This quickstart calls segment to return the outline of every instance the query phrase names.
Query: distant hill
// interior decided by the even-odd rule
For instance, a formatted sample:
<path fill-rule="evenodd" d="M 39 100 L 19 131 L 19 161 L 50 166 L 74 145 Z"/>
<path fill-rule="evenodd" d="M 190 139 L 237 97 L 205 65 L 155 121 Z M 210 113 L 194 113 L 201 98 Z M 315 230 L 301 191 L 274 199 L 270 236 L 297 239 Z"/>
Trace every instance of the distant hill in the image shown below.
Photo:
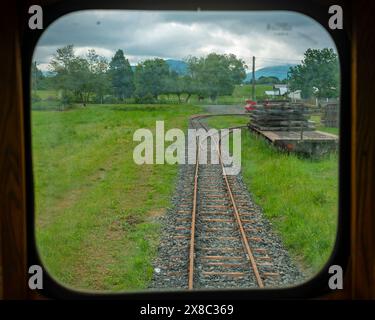
<path fill-rule="evenodd" d="M 256 79 L 258 79 L 263 76 L 266 77 L 274 76 L 282 80 L 286 79 L 288 70 L 289 71 L 290 67 L 295 66 L 294 64 L 285 64 L 281 65 L 266 67 L 262 68 L 255 71 L 255 75 Z M 188 71 L 188 66 L 186 62 L 181 60 L 171 59 L 166 59 L 165 61 L 169 66 L 171 71 L 176 71 L 180 75 L 186 75 Z M 53 76 L 55 74 L 50 71 L 42 71 L 44 76 L 49 77 Z M 245 82 L 251 81 L 252 77 L 252 72 L 249 73 L 248 72 L 244 81 Z M 131 67 L 134 72 L 136 67 L 136 66 L 132 65 Z"/>
<path fill-rule="evenodd" d="M 168 64 L 171 71 L 176 71 L 179 75 L 183 75 L 187 74 L 187 63 L 181 60 L 167 59 L 164 61 Z M 131 67 L 134 72 L 136 67 L 137 66 L 133 65 L 131 66 Z"/>
<path fill-rule="evenodd" d="M 180 75 L 184 75 L 187 74 L 188 67 L 186 62 L 179 60 L 178 60 L 169 59 L 165 60 L 169 66 L 171 71 L 175 71 L 176 72 Z"/>
<path fill-rule="evenodd" d="M 287 73 L 291 67 L 296 66 L 293 64 L 284 64 L 286 65 L 281 65 L 266 67 L 259 69 L 255 71 L 255 78 L 258 79 L 263 76 L 264 77 L 268 77 L 273 76 L 278 78 L 281 80 L 283 80 L 287 78 Z M 251 81 L 252 77 L 252 72 L 248 73 L 246 77 L 245 82 Z"/>
<path fill-rule="evenodd" d="M 273 76 L 283 80 L 287 78 L 287 73 L 291 67 L 296 65 L 294 64 L 284 64 L 281 65 L 266 67 L 259 69 L 255 71 L 255 75 L 256 79 L 257 79 L 263 76 L 268 77 Z M 184 75 L 187 73 L 188 69 L 187 63 L 181 60 L 167 59 L 166 61 L 170 68 L 170 70 L 176 71 L 179 75 Z M 252 72 L 248 73 L 244 81 L 246 82 L 252 79 Z"/>

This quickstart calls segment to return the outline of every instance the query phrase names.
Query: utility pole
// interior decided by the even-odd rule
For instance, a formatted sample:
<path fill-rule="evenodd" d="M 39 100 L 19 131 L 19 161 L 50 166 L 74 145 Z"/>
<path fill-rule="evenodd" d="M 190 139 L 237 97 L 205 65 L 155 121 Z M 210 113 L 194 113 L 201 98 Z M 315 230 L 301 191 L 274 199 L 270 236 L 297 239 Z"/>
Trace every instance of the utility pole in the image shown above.
<path fill-rule="evenodd" d="M 252 100 L 255 101 L 255 56 L 253 56 L 252 67 Z"/>

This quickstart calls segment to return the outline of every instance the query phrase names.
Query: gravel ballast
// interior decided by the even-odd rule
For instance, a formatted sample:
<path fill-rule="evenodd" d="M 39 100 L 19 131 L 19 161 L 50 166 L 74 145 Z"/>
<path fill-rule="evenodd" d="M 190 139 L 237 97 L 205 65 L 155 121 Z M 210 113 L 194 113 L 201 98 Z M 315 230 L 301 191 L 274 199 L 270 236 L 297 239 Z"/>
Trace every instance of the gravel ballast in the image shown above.
<path fill-rule="evenodd" d="M 197 216 L 195 234 L 194 289 L 245 288 L 258 288 L 255 275 L 252 269 L 238 229 L 222 174 L 221 166 L 217 164 L 199 165 L 197 204 Z M 184 164 L 179 166 L 176 188 L 172 200 L 172 206 L 161 219 L 162 233 L 157 256 L 153 262 L 154 273 L 149 288 L 153 290 L 171 290 L 188 288 L 188 280 L 191 216 L 193 202 L 195 165 Z M 273 231 L 272 224 L 264 215 L 260 207 L 255 204 L 244 182 L 241 173 L 235 176 L 227 176 L 235 199 L 238 204 L 238 210 L 264 286 L 269 288 L 293 286 L 304 281 L 305 277 L 294 263 L 277 234 Z"/>

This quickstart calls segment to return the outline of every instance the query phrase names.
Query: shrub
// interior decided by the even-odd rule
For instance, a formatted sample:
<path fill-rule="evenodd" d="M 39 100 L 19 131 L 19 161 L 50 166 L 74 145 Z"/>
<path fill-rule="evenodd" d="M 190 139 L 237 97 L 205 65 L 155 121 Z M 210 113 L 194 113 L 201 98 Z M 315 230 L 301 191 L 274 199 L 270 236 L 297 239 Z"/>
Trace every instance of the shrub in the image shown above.
<path fill-rule="evenodd" d="M 41 97 L 34 92 L 32 92 L 31 99 L 32 102 L 35 103 L 33 102 L 37 102 L 41 101 Z"/>
<path fill-rule="evenodd" d="M 136 96 L 135 99 L 135 103 L 148 104 L 152 104 L 156 102 L 156 101 L 153 95 L 149 93 L 144 96 Z"/>
<path fill-rule="evenodd" d="M 64 107 L 67 106 L 71 105 L 75 100 L 75 96 L 70 92 L 63 92 L 61 96 L 60 102 Z"/>

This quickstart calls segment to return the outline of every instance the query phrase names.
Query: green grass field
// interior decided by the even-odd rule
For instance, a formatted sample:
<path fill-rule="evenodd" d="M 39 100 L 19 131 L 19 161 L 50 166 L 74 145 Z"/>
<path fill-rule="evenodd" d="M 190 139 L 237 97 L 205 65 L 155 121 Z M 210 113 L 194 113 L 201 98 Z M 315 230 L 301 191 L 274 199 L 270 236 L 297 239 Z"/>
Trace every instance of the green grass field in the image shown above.
<path fill-rule="evenodd" d="M 240 104 L 245 105 L 245 101 L 252 98 L 252 86 L 247 84 L 243 84 L 245 85 L 236 85 L 232 95 L 230 96 L 221 96 L 217 98 L 216 104 Z M 265 98 L 265 96 L 264 92 L 267 90 L 272 90 L 272 85 L 259 85 L 259 84 L 255 86 L 255 91 L 256 99 L 261 99 Z"/>
<path fill-rule="evenodd" d="M 58 92 L 55 90 L 36 90 L 35 93 L 43 100 L 51 100 L 58 99 Z"/>
<path fill-rule="evenodd" d="M 332 134 L 339 135 L 339 129 L 334 127 L 317 126 L 316 129 L 320 131 L 326 132 Z"/>
<path fill-rule="evenodd" d="M 312 275 L 318 272 L 327 261 L 333 249 L 336 232 L 338 215 L 338 160 L 337 155 L 333 154 L 326 158 L 319 160 L 302 159 L 296 156 L 277 151 L 263 139 L 243 129 L 242 138 L 242 173 L 244 180 L 252 194 L 256 203 L 262 207 L 265 214 L 271 221 L 276 231 L 281 237 L 285 245 L 298 263 L 303 269 L 307 275 Z M 242 117 L 221 116 L 207 120 L 210 126 L 218 129 L 246 123 L 246 119 Z"/>
<path fill-rule="evenodd" d="M 252 90 L 252 86 L 247 84 L 245 84 L 241 86 L 240 85 L 236 85 L 233 94 L 234 97 L 249 99 L 251 99 Z M 255 87 L 255 92 L 256 98 L 262 97 L 266 94 L 263 93 L 267 90 L 272 90 L 273 86 L 271 85 L 256 84 Z"/>
<path fill-rule="evenodd" d="M 220 105 L 231 104 L 240 104 L 244 105 L 246 100 L 251 99 L 251 94 L 252 90 L 251 85 L 246 84 L 242 85 L 236 85 L 232 95 L 224 96 L 219 96 L 214 102 L 207 98 L 199 102 L 197 94 L 190 97 L 189 103 L 196 104 L 216 104 Z M 264 92 L 267 90 L 272 90 L 272 85 L 256 85 L 255 90 L 257 99 L 262 99 L 265 97 Z M 160 95 L 159 98 L 168 102 L 173 103 L 178 103 L 178 99 L 176 95 L 172 94 L 168 95 Z M 185 101 L 186 97 L 186 94 L 182 94 L 181 97 L 182 101 Z"/>
<path fill-rule="evenodd" d="M 210 127 L 217 129 L 227 128 L 232 127 L 238 126 L 247 125 L 249 121 L 249 117 L 243 116 L 220 116 L 216 117 L 211 117 L 207 119 L 207 123 L 208 123 Z"/>
<path fill-rule="evenodd" d="M 32 111 L 32 126 L 35 190 L 37 245 L 43 261 L 52 275 L 65 285 L 81 289 L 121 291 L 145 288 L 152 274 L 151 263 L 158 242 L 159 226 L 156 217 L 160 216 L 170 204 L 170 197 L 174 189 L 177 167 L 172 165 L 148 165 L 140 168 L 133 162 L 132 153 L 136 143 L 132 141 L 133 132 L 139 128 L 154 128 L 156 120 L 164 119 L 168 128 L 186 128 L 189 115 L 202 112 L 198 106 L 180 104 L 176 105 L 121 105 L 90 105 L 85 108 L 78 107 L 65 111 Z M 337 159 L 335 155 L 317 162 L 277 152 L 262 140 L 243 133 L 242 160 L 243 175 L 258 204 L 262 207 L 292 253 L 308 272 L 316 272 L 327 259 L 332 249 L 337 217 Z M 220 128 L 247 124 L 248 117 L 217 117 L 209 120 L 210 125 Z M 38 92 L 48 109 L 53 109 L 53 92 Z M 250 90 L 250 86 L 236 87 L 234 96 L 238 99 Z M 336 133 L 337 129 L 318 126 L 319 130 Z"/>
<path fill-rule="evenodd" d="M 158 242 L 159 224 L 156 218 L 164 213 L 165 209 L 169 206 L 177 171 L 177 165 L 145 165 L 141 167 L 133 162 L 133 149 L 136 144 L 132 139 L 134 131 L 139 128 L 147 128 L 154 129 L 156 120 L 164 119 L 166 128 L 187 128 L 189 114 L 199 113 L 200 108 L 189 105 L 114 105 L 92 106 L 62 112 L 54 111 L 32 111 L 32 134 L 35 186 L 36 226 L 37 246 L 44 264 L 53 277 L 65 285 L 79 289 L 116 291 L 141 289 L 146 287 L 152 274 L 151 262 Z"/>

